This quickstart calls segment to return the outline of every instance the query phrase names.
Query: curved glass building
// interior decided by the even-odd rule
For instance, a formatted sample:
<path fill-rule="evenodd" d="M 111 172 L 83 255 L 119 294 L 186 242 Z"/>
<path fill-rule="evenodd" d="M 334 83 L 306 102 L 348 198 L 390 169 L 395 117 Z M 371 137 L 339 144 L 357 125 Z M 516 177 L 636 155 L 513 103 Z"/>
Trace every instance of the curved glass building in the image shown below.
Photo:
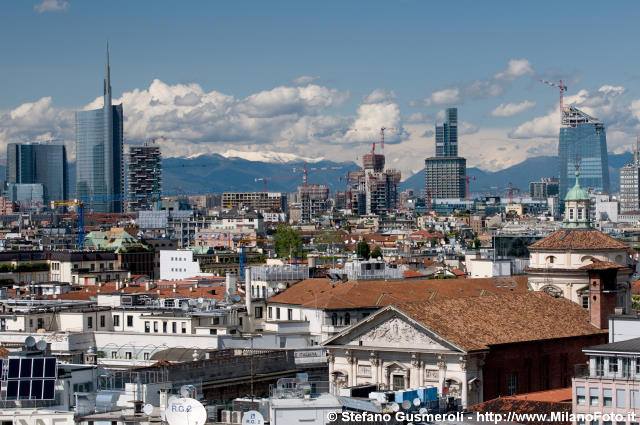
<path fill-rule="evenodd" d="M 605 128 L 603 123 L 572 106 L 563 108 L 562 121 L 559 138 L 559 198 L 563 200 L 568 191 L 568 187 L 575 177 L 576 163 L 579 167 L 580 175 L 580 181 L 583 187 L 592 189 L 596 192 L 608 193 L 610 189 L 606 136 Z"/>
<path fill-rule="evenodd" d="M 123 114 L 122 105 L 112 105 L 112 96 L 110 82 L 109 53 L 107 48 L 106 64 L 104 86 L 104 106 L 100 109 L 76 112 L 75 128 L 76 132 L 76 159 L 77 197 L 86 204 L 89 211 L 101 213 L 122 213 L 123 183 Z"/>

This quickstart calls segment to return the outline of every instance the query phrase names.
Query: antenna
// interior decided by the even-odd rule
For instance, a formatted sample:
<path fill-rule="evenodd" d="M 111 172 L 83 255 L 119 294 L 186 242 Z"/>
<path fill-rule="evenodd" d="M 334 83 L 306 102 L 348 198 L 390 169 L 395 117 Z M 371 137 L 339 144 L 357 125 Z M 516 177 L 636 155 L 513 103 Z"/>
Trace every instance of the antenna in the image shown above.
<path fill-rule="evenodd" d="M 179 398 L 175 396 L 171 396 L 168 401 L 168 404 L 165 413 L 169 425 L 204 425 L 207 418 L 207 413 L 203 405 L 198 401 L 192 398 Z"/>
<path fill-rule="evenodd" d="M 34 337 L 32 336 L 28 336 L 25 340 L 25 346 L 28 348 L 32 348 L 36 345 L 36 341 Z"/>
<path fill-rule="evenodd" d="M 38 350 L 43 351 L 47 348 L 47 342 L 44 340 L 39 340 L 35 345 L 35 346 Z"/>

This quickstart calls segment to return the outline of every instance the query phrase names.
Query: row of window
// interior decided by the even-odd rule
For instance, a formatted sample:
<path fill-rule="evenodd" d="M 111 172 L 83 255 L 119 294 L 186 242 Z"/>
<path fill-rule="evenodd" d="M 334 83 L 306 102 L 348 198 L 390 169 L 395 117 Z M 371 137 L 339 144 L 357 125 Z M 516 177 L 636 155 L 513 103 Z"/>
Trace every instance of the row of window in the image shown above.
<path fill-rule="evenodd" d="M 629 390 L 629 398 L 627 399 L 626 389 L 621 389 L 619 388 L 615 390 L 615 406 L 618 408 L 640 408 L 640 390 Z M 589 406 L 597 406 L 612 407 L 614 390 L 611 388 L 602 388 L 602 397 L 600 397 L 600 388 L 589 388 L 589 392 L 588 396 Z M 585 387 L 576 387 L 576 401 L 577 405 L 587 405 L 587 393 Z"/>
<path fill-rule="evenodd" d="M 129 360 L 133 358 L 132 356 L 132 352 L 128 351 L 126 352 L 125 353 L 125 359 Z M 114 359 L 118 358 L 118 352 L 116 351 L 111 351 L 111 358 Z M 144 353 L 143 354 L 143 359 L 145 360 L 149 360 L 150 356 L 150 353 L 146 352 Z"/>
<path fill-rule="evenodd" d="M 275 317 L 276 321 L 281 319 L 281 308 L 276 306 L 275 311 Z M 287 308 L 287 320 L 293 320 L 293 310 L 289 308 L 288 310 Z M 268 319 L 273 319 L 273 307 L 269 306 L 268 309 Z"/>
<path fill-rule="evenodd" d="M 151 321 L 145 321 L 144 324 L 145 333 L 151 333 Z M 187 331 L 187 322 L 181 322 L 181 333 L 186 335 Z M 154 320 L 153 325 L 153 332 L 158 334 L 159 330 L 159 322 Z M 164 321 L 162 323 L 162 333 L 168 333 L 168 322 Z M 177 333 L 177 322 L 171 322 L 171 333 Z"/>

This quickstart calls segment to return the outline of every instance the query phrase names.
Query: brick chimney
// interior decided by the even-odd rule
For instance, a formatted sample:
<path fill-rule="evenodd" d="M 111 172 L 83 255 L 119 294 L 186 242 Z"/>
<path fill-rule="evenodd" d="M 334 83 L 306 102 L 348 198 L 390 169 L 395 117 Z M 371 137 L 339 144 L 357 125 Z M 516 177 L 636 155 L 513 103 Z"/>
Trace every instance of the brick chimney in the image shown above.
<path fill-rule="evenodd" d="M 596 267 L 588 269 L 589 283 L 589 300 L 590 320 L 592 324 L 600 329 L 608 329 L 608 316 L 615 313 L 617 302 L 618 289 L 617 288 L 617 279 L 618 267 L 606 266 L 601 264 Z M 595 261 L 591 266 L 598 265 Z"/>

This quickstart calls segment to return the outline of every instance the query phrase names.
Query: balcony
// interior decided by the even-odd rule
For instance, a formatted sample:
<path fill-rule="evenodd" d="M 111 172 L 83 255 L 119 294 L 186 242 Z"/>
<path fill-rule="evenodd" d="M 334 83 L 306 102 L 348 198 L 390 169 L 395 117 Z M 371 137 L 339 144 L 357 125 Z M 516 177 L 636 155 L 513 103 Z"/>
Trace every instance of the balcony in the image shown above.
<path fill-rule="evenodd" d="M 587 378 L 603 380 L 636 380 L 640 381 L 640 373 L 635 373 L 635 370 L 631 368 L 623 368 L 616 371 L 611 371 L 602 368 L 596 367 L 592 374 L 588 365 L 580 364 L 582 365 L 575 365 L 574 370 L 574 378 Z"/>

